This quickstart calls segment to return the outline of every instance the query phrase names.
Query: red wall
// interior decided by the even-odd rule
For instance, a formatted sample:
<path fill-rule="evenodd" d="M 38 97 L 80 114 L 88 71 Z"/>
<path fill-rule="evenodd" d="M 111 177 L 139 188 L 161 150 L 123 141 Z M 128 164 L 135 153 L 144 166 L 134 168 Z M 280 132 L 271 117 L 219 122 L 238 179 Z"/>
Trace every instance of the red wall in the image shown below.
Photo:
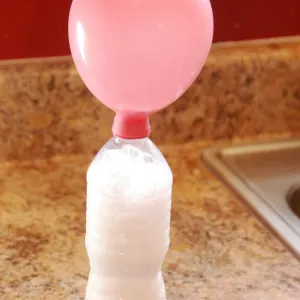
<path fill-rule="evenodd" d="M 65 55 L 69 53 L 67 33 L 67 24 L 68 16 L 71 0 L 0 0 L 0 59 L 49 56 L 61 55 Z"/>
<path fill-rule="evenodd" d="M 2 0 L 0 7 L 0 59 L 52 56 L 63 55 L 69 54 L 67 34 L 67 21 L 69 8 L 72 0 Z M 211 0 L 213 6 L 215 19 L 215 41 L 228 41 L 292 35 L 296 35 L 300 34 L 300 0 Z"/>

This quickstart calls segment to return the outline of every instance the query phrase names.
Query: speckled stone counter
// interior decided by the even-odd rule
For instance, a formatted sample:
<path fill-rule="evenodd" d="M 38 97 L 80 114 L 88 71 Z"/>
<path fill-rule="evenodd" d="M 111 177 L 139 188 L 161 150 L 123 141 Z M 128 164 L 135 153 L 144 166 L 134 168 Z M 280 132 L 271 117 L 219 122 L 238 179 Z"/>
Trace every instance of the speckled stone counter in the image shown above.
<path fill-rule="evenodd" d="M 174 144 L 188 142 L 198 139 L 216 140 L 238 136 L 246 137 L 264 133 L 300 132 L 300 37 L 293 38 L 214 45 L 204 68 L 192 87 L 176 102 L 164 110 L 152 116 L 151 121 L 154 142 L 162 144 Z M 70 57 L 63 58 L 41 59 L 0 63 L 0 159 L 29 159 L 33 157 L 48 157 L 59 154 L 80 154 L 98 151 L 100 145 L 110 137 L 113 113 L 106 108 L 89 93 L 77 73 Z"/>
<path fill-rule="evenodd" d="M 218 300 L 295 300 L 299 298 L 300 290 L 300 265 L 256 220 L 221 184 L 208 173 L 199 159 L 199 151 L 209 144 L 204 142 L 194 142 L 183 145 L 161 147 L 173 170 L 175 182 L 173 200 L 171 246 L 163 268 L 169 300 Z M 52 300 L 68 299 L 72 300 L 83 299 L 89 267 L 84 244 L 85 220 L 85 172 L 92 157 L 85 155 L 57 156 L 53 158 L 4 163 L 0 168 L 0 300 L 28 299 L 35 300 L 47 299 Z"/>
<path fill-rule="evenodd" d="M 163 267 L 169 300 L 297 300 L 300 293 L 300 265 L 221 184 L 206 171 L 199 158 L 199 151 L 213 141 L 235 137 L 246 137 L 262 135 L 262 139 L 276 138 L 270 134 L 300 135 L 300 37 L 278 40 L 214 45 L 204 69 L 191 88 L 173 105 L 152 117 L 153 140 L 160 145 L 174 172 L 174 185 L 172 217 L 171 247 Z M 83 300 L 89 267 L 84 244 L 85 220 L 85 171 L 94 154 L 111 135 L 112 113 L 92 97 L 81 81 L 70 57 L 37 60 L 6 62 L 0 64 L 0 300 L 28 299 L 33 300 Z"/>

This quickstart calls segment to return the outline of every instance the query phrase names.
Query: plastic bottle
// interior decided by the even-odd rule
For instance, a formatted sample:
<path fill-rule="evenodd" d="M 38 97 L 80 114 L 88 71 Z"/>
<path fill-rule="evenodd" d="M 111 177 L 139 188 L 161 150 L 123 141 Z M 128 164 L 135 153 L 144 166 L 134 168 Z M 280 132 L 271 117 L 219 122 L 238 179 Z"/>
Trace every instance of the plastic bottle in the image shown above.
<path fill-rule="evenodd" d="M 90 166 L 87 175 L 87 221 L 86 246 L 91 268 L 86 295 L 86 300 L 121 300 L 166 300 L 164 284 L 161 271 L 161 266 L 169 246 L 171 197 L 172 191 L 172 173 L 166 161 L 158 149 L 148 138 L 133 140 L 122 139 L 113 137 L 100 151 Z"/>

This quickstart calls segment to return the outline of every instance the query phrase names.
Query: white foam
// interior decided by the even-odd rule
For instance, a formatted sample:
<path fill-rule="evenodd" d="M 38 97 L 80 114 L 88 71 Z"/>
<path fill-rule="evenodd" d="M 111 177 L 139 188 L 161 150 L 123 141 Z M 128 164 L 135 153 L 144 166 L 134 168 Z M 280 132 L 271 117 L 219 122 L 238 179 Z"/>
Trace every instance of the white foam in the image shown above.
<path fill-rule="evenodd" d="M 161 265 L 169 245 L 172 175 L 168 166 L 160 161 L 155 159 L 134 146 L 128 145 L 118 149 L 110 149 L 102 153 L 94 160 L 89 169 L 87 176 L 88 187 L 87 192 L 87 228 L 86 243 L 91 267 L 91 271 L 86 300 L 94 299 L 91 295 L 97 295 L 96 299 L 117 299 L 138 300 L 142 299 L 157 300 L 165 299 L 164 284 L 161 275 Z M 100 288 L 103 282 L 109 282 L 111 287 L 109 297 L 105 298 L 106 288 Z"/>

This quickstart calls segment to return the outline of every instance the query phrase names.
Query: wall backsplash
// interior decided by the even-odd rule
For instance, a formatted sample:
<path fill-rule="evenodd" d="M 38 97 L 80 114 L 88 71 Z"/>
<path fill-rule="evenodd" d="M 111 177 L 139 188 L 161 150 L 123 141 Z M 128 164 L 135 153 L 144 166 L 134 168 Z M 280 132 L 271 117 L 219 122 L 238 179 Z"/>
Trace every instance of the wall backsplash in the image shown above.
<path fill-rule="evenodd" d="M 251 136 L 264 133 L 282 133 L 287 132 L 300 133 L 300 38 L 289 39 L 214 45 L 205 67 L 195 83 L 183 97 L 166 109 L 152 116 L 152 139 L 157 143 L 182 143 L 197 139 L 219 139 L 240 136 Z M 0 63 L 0 157 L 22 159 L 47 156 L 55 154 L 68 153 L 96 152 L 111 135 L 111 128 L 113 113 L 107 109 L 88 92 L 78 75 L 70 57 L 63 58 L 21 61 L 8 61 Z"/>

